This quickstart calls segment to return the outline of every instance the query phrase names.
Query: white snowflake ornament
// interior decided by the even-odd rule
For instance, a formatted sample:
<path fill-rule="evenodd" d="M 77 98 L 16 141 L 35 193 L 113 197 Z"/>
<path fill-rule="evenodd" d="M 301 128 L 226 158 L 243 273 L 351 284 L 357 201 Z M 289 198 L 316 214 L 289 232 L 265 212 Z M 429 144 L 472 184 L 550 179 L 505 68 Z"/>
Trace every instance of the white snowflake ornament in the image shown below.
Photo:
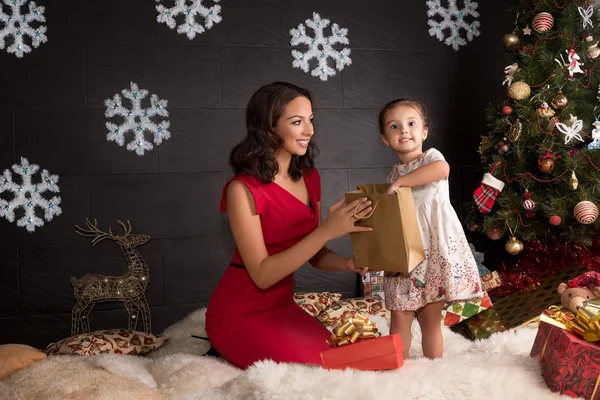
<path fill-rule="evenodd" d="M 437 16 L 442 20 L 429 19 L 428 24 L 430 27 L 429 32 L 430 36 L 436 37 L 447 45 L 458 51 L 459 47 L 467 44 L 467 40 L 471 41 L 480 34 L 479 28 L 481 23 L 476 19 L 480 15 L 476 10 L 479 3 L 468 0 L 463 0 L 464 7 L 459 9 L 457 5 L 457 0 L 446 0 L 448 7 L 443 7 L 440 0 L 430 0 L 426 2 L 428 7 L 427 15 L 431 18 Z M 461 29 L 466 32 L 466 41 L 461 33 Z M 466 17 L 473 20 L 470 23 L 465 20 Z M 450 31 L 450 35 L 446 37 L 446 30 Z"/>
<path fill-rule="evenodd" d="M 294 58 L 293 67 L 302 69 L 305 73 L 309 71 L 309 62 L 313 59 L 318 60 L 318 66 L 311 71 L 311 76 L 318 77 L 323 81 L 327 81 L 328 77 L 336 75 L 336 69 L 332 68 L 328 65 L 328 59 L 332 58 L 335 62 L 338 71 L 342 71 L 345 66 L 351 65 L 352 61 L 349 56 L 351 52 L 349 48 L 345 47 L 340 51 L 333 48 L 333 44 L 349 44 L 347 36 L 348 30 L 345 28 L 340 28 L 335 22 L 331 28 L 331 36 L 324 36 L 323 30 L 330 25 L 330 20 L 326 19 L 322 19 L 318 13 L 313 13 L 313 20 L 309 19 L 305 20 L 306 27 L 311 28 L 314 32 L 314 37 L 307 36 L 305 25 L 301 23 L 295 28 L 290 30 L 291 39 L 289 43 L 293 46 L 304 44 L 308 46 L 308 50 L 303 53 L 297 50 L 292 50 L 291 53 Z"/>
<path fill-rule="evenodd" d="M 0 196 L 0 217 L 4 217 L 10 222 L 14 222 L 16 216 L 15 211 L 22 207 L 25 215 L 17 220 L 17 226 L 24 227 L 30 232 L 34 232 L 36 227 L 40 227 L 44 225 L 44 220 L 50 221 L 56 216 L 61 215 L 62 209 L 60 208 L 61 198 L 56 195 L 49 200 L 43 197 L 41 194 L 47 191 L 56 193 L 60 192 L 58 185 L 59 176 L 55 175 L 51 175 L 46 169 L 42 169 L 40 181 L 35 184 L 32 180 L 33 175 L 39 170 L 39 166 L 34 164 L 30 164 L 26 158 L 21 158 L 21 165 L 16 164 L 12 166 L 13 172 L 21 177 L 19 184 L 13 180 L 13 176 L 9 170 L 5 169 L 2 176 L 0 176 L 0 195 L 4 192 L 12 193 L 13 197 L 9 202 Z M 44 219 L 38 217 L 35 213 L 35 207 L 41 208 L 44 213 Z"/>
<path fill-rule="evenodd" d="M 160 145 L 163 140 L 169 139 L 171 135 L 168 129 L 171 123 L 165 119 L 158 124 L 154 123 L 151 118 L 157 116 L 166 117 L 169 115 L 166 108 L 169 101 L 159 99 L 154 93 L 150 99 L 151 106 L 148 108 L 142 108 L 141 101 L 148 96 L 148 90 L 140 89 L 136 83 L 130 82 L 130 90 L 124 89 L 121 92 L 124 98 L 130 100 L 132 107 L 128 109 L 122 105 L 122 100 L 120 94 L 115 94 L 112 99 L 107 99 L 104 103 L 106 107 L 105 115 L 107 118 L 119 116 L 124 118 L 124 122 L 119 125 L 109 122 L 105 123 L 108 131 L 107 140 L 116 142 L 120 147 L 125 144 L 125 134 L 131 131 L 134 135 L 134 139 L 127 144 L 126 148 L 131 151 L 135 151 L 138 155 L 143 156 L 145 152 L 153 149 L 153 145 L 145 139 L 144 132 L 149 131 L 153 136 L 153 140 L 156 145 Z"/>
<path fill-rule="evenodd" d="M 583 142 L 584 140 L 580 133 L 583 127 L 583 120 L 577 120 L 570 126 L 560 122 L 556 123 L 556 127 L 559 131 L 565 135 L 565 145 L 567 145 L 572 139 L 576 139 Z"/>
<path fill-rule="evenodd" d="M 10 14 L 4 14 L 2 4 L 0 4 L 0 49 L 4 49 L 6 45 L 5 40 L 6 37 L 12 36 L 14 42 L 8 47 L 7 52 L 15 54 L 18 58 L 22 58 L 25 53 L 30 53 L 32 48 L 23 41 L 26 36 L 31 37 L 31 46 L 38 48 L 41 43 L 47 42 L 46 30 L 46 26 L 40 24 L 36 29 L 30 25 L 33 21 L 40 22 L 45 22 L 44 12 L 45 8 L 42 6 L 37 6 L 35 2 L 29 2 L 29 13 L 21 13 L 21 7 L 28 3 L 29 0 L 2 0 L 3 3 L 11 9 Z"/>
<path fill-rule="evenodd" d="M 177 27 L 177 32 L 181 34 L 186 34 L 189 40 L 193 40 L 197 34 L 201 34 L 223 20 L 220 14 L 222 6 L 215 4 L 210 7 L 206 7 L 202 4 L 204 0 L 191 0 L 191 5 L 185 5 L 189 0 L 175 0 L 175 6 L 170 8 L 159 4 L 155 7 L 158 13 L 157 22 L 166 24 L 170 29 L 175 29 L 177 25 L 175 18 L 181 14 L 185 17 L 185 21 Z M 204 19 L 204 24 L 199 24 L 196 20 L 197 16 Z M 215 3 L 219 3 L 220 0 L 211 0 Z M 156 0 L 158 4 L 162 0 Z"/>

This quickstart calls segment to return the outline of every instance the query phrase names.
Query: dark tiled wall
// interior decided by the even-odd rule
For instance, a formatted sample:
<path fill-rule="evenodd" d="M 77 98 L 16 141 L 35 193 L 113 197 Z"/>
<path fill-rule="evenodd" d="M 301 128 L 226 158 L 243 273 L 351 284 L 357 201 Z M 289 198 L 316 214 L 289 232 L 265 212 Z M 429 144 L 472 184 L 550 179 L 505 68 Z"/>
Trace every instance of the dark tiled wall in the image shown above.
<path fill-rule="evenodd" d="M 153 329 L 156 333 L 206 303 L 231 256 L 233 247 L 224 216 L 217 212 L 223 183 L 231 176 L 227 163 L 229 149 L 244 135 L 244 107 L 251 94 L 261 85 L 276 80 L 286 80 L 311 89 L 315 95 L 317 142 L 322 152 L 318 160 L 323 182 L 323 206 L 325 210 L 349 189 L 366 182 L 383 181 L 395 158 L 379 142 L 376 117 L 382 104 L 399 96 L 417 97 L 428 103 L 434 120 L 429 144 L 443 151 L 451 165 L 452 200 L 456 208 L 469 196 L 480 174 L 476 172 L 478 136 L 485 132 L 484 107 L 500 100 L 503 59 L 502 37 L 511 27 L 511 17 L 507 11 L 510 1 L 480 2 L 481 36 L 457 53 L 428 35 L 425 1 L 369 0 L 302 0 L 221 1 L 223 21 L 192 41 L 155 21 L 154 0 L 84 2 L 72 0 L 36 2 L 45 6 L 49 41 L 21 59 L 0 50 L 0 170 L 8 168 L 23 156 L 60 177 L 63 214 L 32 233 L 0 219 L 0 343 L 17 342 L 41 346 L 69 335 L 73 300 L 69 277 L 88 273 L 121 274 L 126 265 L 115 243 L 104 242 L 93 248 L 88 240 L 75 234 L 74 227 L 89 216 L 97 218 L 101 227 L 117 229 L 116 219 L 130 219 L 134 231 L 151 235 L 153 240 L 139 249 L 150 268 L 151 280 L 147 294 L 152 311 Z M 141 157 L 106 139 L 103 101 L 129 85 L 130 80 L 168 101 L 172 138 Z M 315 12 L 348 29 L 353 64 L 325 83 L 292 67 L 288 32 Z M 351 297 L 357 294 L 357 277 L 341 273 L 326 273 L 305 266 L 297 272 L 297 290 L 331 290 Z M 119 303 L 98 304 L 93 313 L 93 329 L 126 326 L 126 314 Z M 347 238 L 334 241 L 330 246 L 346 255 L 351 254 Z"/>

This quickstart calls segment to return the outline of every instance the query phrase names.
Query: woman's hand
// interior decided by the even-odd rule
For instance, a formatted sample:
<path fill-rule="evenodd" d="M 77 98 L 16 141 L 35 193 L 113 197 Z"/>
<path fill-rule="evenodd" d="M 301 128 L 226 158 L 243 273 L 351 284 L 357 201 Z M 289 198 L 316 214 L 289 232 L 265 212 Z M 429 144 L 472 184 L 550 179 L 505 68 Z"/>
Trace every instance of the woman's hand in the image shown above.
<path fill-rule="evenodd" d="M 352 232 L 359 232 L 372 231 L 372 227 L 363 227 L 354 225 L 358 219 L 355 215 L 355 209 L 357 215 L 370 212 L 372 210 L 371 201 L 366 198 L 360 198 L 344 206 L 345 201 L 343 198 L 332 206 L 330 208 L 325 221 L 321 227 L 326 233 L 329 240 L 337 238 Z"/>
<path fill-rule="evenodd" d="M 351 271 L 352 272 L 358 273 L 363 277 L 365 276 L 368 271 L 368 267 L 361 268 L 357 268 L 354 263 L 354 261 L 352 258 L 347 261 L 346 266 L 347 270 Z"/>
<path fill-rule="evenodd" d="M 386 192 L 387 195 L 395 194 L 397 189 L 403 186 L 397 183 L 398 181 L 393 182 L 395 183 L 390 184 Z"/>

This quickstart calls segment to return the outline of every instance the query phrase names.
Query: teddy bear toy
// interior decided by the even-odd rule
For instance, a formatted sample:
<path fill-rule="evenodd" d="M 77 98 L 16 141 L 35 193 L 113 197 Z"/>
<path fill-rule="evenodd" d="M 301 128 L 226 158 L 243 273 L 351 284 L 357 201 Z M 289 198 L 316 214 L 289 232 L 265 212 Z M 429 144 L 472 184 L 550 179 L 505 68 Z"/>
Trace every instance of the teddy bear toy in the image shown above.
<path fill-rule="evenodd" d="M 561 297 L 561 302 L 563 306 L 571 312 L 576 313 L 579 308 L 582 307 L 584 302 L 593 299 L 600 298 L 600 273 L 595 271 L 589 271 L 580 275 L 573 279 L 568 283 L 560 283 L 557 288 L 557 290 Z"/>

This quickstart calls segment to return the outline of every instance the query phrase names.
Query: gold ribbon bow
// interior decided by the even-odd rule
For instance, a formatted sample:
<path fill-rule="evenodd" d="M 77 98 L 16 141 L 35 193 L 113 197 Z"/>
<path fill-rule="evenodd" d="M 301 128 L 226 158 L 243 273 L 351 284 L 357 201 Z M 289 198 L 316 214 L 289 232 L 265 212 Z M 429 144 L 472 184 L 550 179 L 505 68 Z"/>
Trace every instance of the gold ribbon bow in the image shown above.
<path fill-rule="evenodd" d="M 333 347 L 338 347 L 365 340 L 377 337 L 381 335 L 378 331 L 376 322 L 375 323 L 365 316 L 357 313 L 355 316 L 345 318 L 333 329 L 332 342 L 327 341 L 328 344 Z"/>
<path fill-rule="evenodd" d="M 591 342 L 600 341 L 600 308 L 594 305 L 590 304 L 579 308 L 574 316 L 571 312 L 562 312 L 558 306 L 550 306 L 548 310 L 544 310 L 545 313 L 565 325 L 568 331 L 585 340 Z"/>

